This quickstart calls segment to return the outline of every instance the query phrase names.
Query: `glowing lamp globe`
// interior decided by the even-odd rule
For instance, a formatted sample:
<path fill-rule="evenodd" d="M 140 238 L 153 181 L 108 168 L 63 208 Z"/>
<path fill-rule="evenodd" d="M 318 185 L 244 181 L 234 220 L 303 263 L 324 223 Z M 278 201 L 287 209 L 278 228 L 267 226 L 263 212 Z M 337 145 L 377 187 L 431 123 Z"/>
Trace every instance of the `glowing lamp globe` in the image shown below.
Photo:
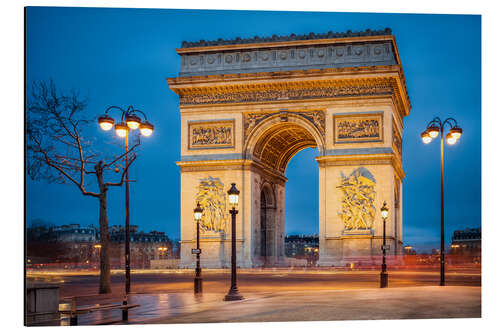
<path fill-rule="evenodd" d="M 98 123 L 101 129 L 105 131 L 107 131 L 111 130 L 114 124 L 114 119 L 106 115 L 105 115 L 98 117 Z"/>
<path fill-rule="evenodd" d="M 389 210 L 387 206 L 385 200 L 381 209 L 381 215 L 383 219 L 386 219 L 388 216 L 388 212 Z"/>
<path fill-rule="evenodd" d="M 138 129 L 141 123 L 141 119 L 137 116 L 133 114 L 129 114 L 125 116 L 125 121 L 128 127 L 133 130 Z"/>
<path fill-rule="evenodd" d="M 154 128 L 154 126 L 148 122 L 146 121 L 145 121 L 139 125 L 139 127 L 141 135 L 148 137 L 152 135 Z"/>
<path fill-rule="evenodd" d="M 457 140 L 452 134 L 453 133 L 448 133 L 446 136 L 446 140 L 449 145 L 453 145 L 455 144 Z"/>
<path fill-rule="evenodd" d="M 239 195 L 240 191 L 236 189 L 235 183 L 233 183 L 232 182 L 231 187 L 228 192 L 229 197 L 229 201 L 230 203 L 233 207 L 238 205 Z"/>
<path fill-rule="evenodd" d="M 194 217 L 195 221 L 200 221 L 202 217 L 203 210 L 198 201 L 197 206 L 194 210 Z"/>
<path fill-rule="evenodd" d="M 426 144 L 430 143 L 432 141 L 432 137 L 430 135 L 427 131 L 424 131 L 421 135 L 422 141 Z"/>
<path fill-rule="evenodd" d="M 437 126 L 432 125 L 427 128 L 427 131 L 431 138 L 436 138 L 439 134 L 440 128 Z"/>
<path fill-rule="evenodd" d="M 457 126 L 453 127 L 450 131 L 451 135 L 457 140 L 461 137 L 462 133 L 462 129 L 460 127 Z"/>
<path fill-rule="evenodd" d="M 128 131 L 128 127 L 123 123 L 119 123 L 115 125 L 115 131 L 118 136 L 122 138 L 126 137 Z"/>

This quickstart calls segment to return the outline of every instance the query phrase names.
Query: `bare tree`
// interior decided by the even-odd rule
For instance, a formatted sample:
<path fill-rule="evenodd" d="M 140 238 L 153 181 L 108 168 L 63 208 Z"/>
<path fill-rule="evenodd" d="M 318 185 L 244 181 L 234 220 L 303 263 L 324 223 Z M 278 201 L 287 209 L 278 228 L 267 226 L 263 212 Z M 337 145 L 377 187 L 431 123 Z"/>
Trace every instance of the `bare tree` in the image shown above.
<path fill-rule="evenodd" d="M 95 122 L 86 118 L 82 111 L 87 107 L 87 98 L 81 98 L 77 92 L 73 91 L 67 94 L 59 93 L 52 80 L 48 82 L 37 82 L 33 83 L 30 97 L 27 102 L 26 133 L 27 174 L 34 180 L 44 180 L 76 186 L 83 195 L 97 198 L 99 202 L 99 219 L 101 244 L 100 259 L 100 276 L 99 293 L 111 293 L 110 274 L 109 240 L 107 209 L 107 194 L 109 187 L 122 185 L 127 170 L 137 157 L 133 151 L 140 143 L 138 142 L 129 149 L 129 163 L 124 165 L 125 154 L 113 157 L 107 163 L 101 153 L 97 152 L 91 140 L 84 138 L 84 131 L 87 125 Z M 104 181 L 106 171 L 114 171 L 121 174 L 115 182 Z M 96 191 L 90 191 L 91 184 L 88 175 L 94 175 L 98 185 Z"/>

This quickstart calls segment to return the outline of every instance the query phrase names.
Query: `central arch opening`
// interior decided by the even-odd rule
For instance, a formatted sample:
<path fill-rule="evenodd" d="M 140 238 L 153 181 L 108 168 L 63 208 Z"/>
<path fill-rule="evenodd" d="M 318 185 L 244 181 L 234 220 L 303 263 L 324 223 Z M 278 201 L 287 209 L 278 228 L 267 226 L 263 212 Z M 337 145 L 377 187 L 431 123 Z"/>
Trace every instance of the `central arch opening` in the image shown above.
<path fill-rule="evenodd" d="M 260 257 L 263 266 L 273 266 L 286 264 L 285 251 L 285 238 L 288 233 L 303 234 L 317 234 L 319 229 L 318 220 L 318 168 L 315 158 L 324 146 L 322 137 L 316 127 L 298 116 L 295 120 L 289 118 L 285 121 L 271 120 L 260 129 L 255 131 L 249 141 L 254 144 L 249 146 L 254 161 L 259 162 L 263 170 L 260 176 L 260 181 L 257 195 L 259 199 L 258 210 L 258 221 L 255 225 L 255 232 L 256 240 L 254 253 Z M 287 177 L 292 179 L 285 187 Z M 270 174 L 278 175 L 274 179 Z M 285 205 L 285 197 L 288 199 Z M 286 171 L 290 165 L 291 169 Z"/>
<path fill-rule="evenodd" d="M 318 156 L 318 150 L 314 148 L 306 148 L 293 156 L 286 169 L 286 176 L 288 179 L 285 190 L 286 203 L 285 210 L 285 235 L 317 235 L 319 231 L 319 200 L 318 196 L 319 188 L 319 182 L 318 165 L 314 158 Z"/>
<path fill-rule="evenodd" d="M 305 148 L 317 146 L 315 139 L 307 130 L 299 125 L 286 123 L 272 128 L 263 134 L 261 138 L 257 143 L 253 155 L 269 167 L 283 174 L 284 174 L 289 161 L 296 153 Z"/>

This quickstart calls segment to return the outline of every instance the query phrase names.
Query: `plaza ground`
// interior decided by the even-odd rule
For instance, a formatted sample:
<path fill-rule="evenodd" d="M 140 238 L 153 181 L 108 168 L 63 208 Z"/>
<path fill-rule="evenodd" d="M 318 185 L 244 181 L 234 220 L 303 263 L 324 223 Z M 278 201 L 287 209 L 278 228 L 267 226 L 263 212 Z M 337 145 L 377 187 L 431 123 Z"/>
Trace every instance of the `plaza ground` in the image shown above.
<path fill-rule="evenodd" d="M 142 305 L 130 311 L 129 323 L 183 323 L 287 321 L 431 318 L 476 318 L 481 316 L 481 274 L 479 269 L 458 269 L 447 272 L 447 287 L 439 287 L 439 271 L 426 269 L 420 270 L 404 269 L 390 272 L 388 289 L 379 289 L 379 270 L 254 269 L 240 269 L 238 273 L 238 287 L 245 299 L 237 302 L 226 302 L 222 301 L 230 286 L 230 270 L 203 270 L 203 296 L 193 296 L 193 270 L 144 270 L 132 271 L 132 294 L 129 302 Z M 79 295 L 95 294 L 98 286 L 98 272 L 71 271 L 67 272 L 47 271 L 43 272 L 28 272 L 29 281 L 50 282 L 60 284 L 60 297 Z M 119 310 L 82 315 L 78 324 L 121 323 Z M 122 271 L 112 271 L 112 293 L 121 294 L 124 288 L 124 276 Z M 380 306 L 382 300 L 385 306 Z"/>

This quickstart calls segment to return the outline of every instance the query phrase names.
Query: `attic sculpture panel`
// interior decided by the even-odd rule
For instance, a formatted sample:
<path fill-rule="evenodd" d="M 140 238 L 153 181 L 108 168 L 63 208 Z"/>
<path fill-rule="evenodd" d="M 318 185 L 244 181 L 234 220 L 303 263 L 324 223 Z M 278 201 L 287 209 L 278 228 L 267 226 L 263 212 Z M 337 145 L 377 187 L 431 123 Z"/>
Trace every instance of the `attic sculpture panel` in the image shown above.
<path fill-rule="evenodd" d="M 359 115 L 335 116 L 335 143 L 340 143 L 347 142 L 345 143 L 360 142 L 367 142 L 382 141 L 382 114 L 377 114 L 375 115 Z"/>
<path fill-rule="evenodd" d="M 189 149 L 221 148 L 229 148 L 234 146 L 234 121 L 220 121 L 216 122 L 201 122 L 189 123 Z"/>

